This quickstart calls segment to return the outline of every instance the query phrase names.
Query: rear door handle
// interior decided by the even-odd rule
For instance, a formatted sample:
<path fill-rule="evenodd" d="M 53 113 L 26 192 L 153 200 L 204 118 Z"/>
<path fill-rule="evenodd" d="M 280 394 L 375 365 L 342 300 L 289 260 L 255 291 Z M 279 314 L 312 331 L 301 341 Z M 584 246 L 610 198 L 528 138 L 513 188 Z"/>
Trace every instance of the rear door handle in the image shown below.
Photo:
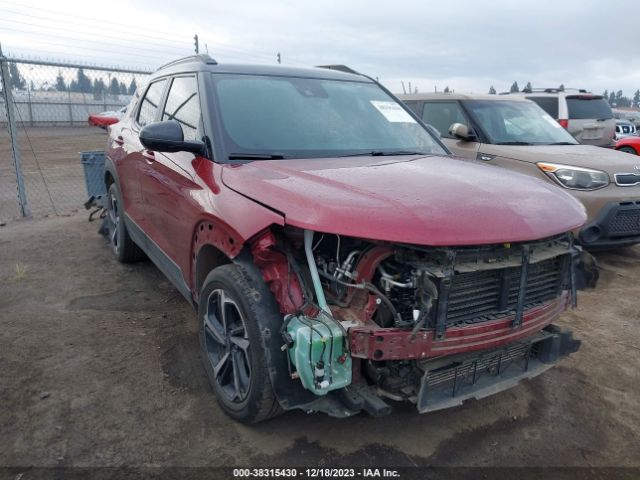
<path fill-rule="evenodd" d="M 143 150 L 142 155 L 149 163 L 155 162 L 155 155 L 153 151 L 147 150 Z"/>
<path fill-rule="evenodd" d="M 121 146 L 125 144 L 124 139 L 121 134 L 119 137 L 118 135 L 114 141 L 117 144 Z"/>

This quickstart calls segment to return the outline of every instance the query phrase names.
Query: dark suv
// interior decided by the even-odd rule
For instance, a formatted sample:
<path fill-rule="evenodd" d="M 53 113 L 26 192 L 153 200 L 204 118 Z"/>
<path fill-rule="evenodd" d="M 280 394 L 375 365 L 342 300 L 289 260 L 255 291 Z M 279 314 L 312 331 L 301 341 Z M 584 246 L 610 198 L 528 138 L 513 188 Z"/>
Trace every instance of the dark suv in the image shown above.
<path fill-rule="evenodd" d="M 144 252 L 198 311 L 203 363 L 220 405 L 232 418 L 253 423 L 294 407 L 343 417 L 366 411 L 376 416 L 390 412 L 386 399 L 413 401 L 422 413 L 494 393 L 545 370 L 560 357 L 578 349 L 578 341 L 551 324 L 574 300 L 581 282 L 580 251 L 568 233 L 585 222 L 585 211 L 577 201 L 551 185 L 515 173 L 454 159 L 417 117 L 369 77 L 324 68 L 297 69 L 274 66 L 219 65 L 206 55 L 173 62 L 157 71 L 131 105 L 122 121 L 110 127 L 105 180 L 107 187 L 109 236 L 114 253 L 123 262 L 138 260 Z"/>

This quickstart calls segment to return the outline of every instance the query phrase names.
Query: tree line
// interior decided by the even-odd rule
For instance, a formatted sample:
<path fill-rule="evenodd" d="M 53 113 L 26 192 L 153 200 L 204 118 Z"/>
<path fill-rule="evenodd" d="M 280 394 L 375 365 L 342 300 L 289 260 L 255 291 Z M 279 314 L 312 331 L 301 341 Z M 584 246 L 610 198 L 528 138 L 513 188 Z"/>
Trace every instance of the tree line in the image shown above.
<path fill-rule="evenodd" d="M 640 107 L 640 89 L 636 90 L 632 97 L 625 96 L 622 90 L 618 90 L 616 91 L 612 89 L 611 91 L 605 90 L 602 94 L 603 98 L 606 99 L 611 107 Z M 510 87 L 510 93 L 527 92 L 531 92 L 533 89 L 531 82 L 527 82 L 524 88 L 521 90 L 516 80 Z M 491 85 L 488 94 L 497 94 L 496 89 Z M 556 88 L 559 91 L 564 91 L 566 87 L 562 84 Z"/>
<path fill-rule="evenodd" d="M 89 94 L 93 94 L 95 98 L 101 98 L 104 94 L 117 95 L 133 95 L 137 88 L 136 81 L 134 77 L 128 85 L 114 77 L 106 81 L 101 77 L 92 79 L 87 76 L 82 68 L 78 68 L 74 79 L 67 83 L 61 72 L 58 73 L 54 84 L 41 89 L 50 91 L 69 92 L 75 92 Z M 10 83 L 12 87 L 19 90 L 23 90 L 27 89 L 27 82 L 18 69 L 16 63 L 9 63 L 9 73 Z M 30 89 L 35 91 L 33 80 L 30 83 Z"/>

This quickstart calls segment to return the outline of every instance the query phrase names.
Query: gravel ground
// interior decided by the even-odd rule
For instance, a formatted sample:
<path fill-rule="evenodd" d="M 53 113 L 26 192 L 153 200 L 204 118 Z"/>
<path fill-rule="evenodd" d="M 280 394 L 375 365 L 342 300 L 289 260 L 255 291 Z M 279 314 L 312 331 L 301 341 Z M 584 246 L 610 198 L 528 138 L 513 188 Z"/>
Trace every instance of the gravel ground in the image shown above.
<path fill-rule="evenodd" d="M 20 149 L 27 200 L 32 215 L 37 218 L 52 214 L 66 214 L 80 210 L 87 197 L 83 168 L 80 162 L 79 151 L 104 150 L 106 143 L 106 132 L 96 127 L 76 127 L 38 127 L 28 128 L 20 127 L 18 144 Z M 15 173 L 12 157 L 10 140 L 7 129 L 0 125 L 0 222 L 20 217 Z"/>
<path fill-rule="evenodd" d="M 409 405 L 398 405 L 391 416 L 375 419 L 364 415 L 342 420 L 295 411 L 255 426 L 242 426 L 228 419 L 218 407 L 208 385 L 198 352 L 197 321 L 192 309 L 149 261 L 127 266 L 116 263 L 94 224 L 84 214 L 10 223 L 0 230 L 0 466 L 207 466 L 236 465 L 287 466 L 390 465 L 507 466 L 640 466 L 640 310 L 640 247 L 597 254 L 602 270 L 599 288 L 581 295 L 578 309 L 564 314 L 559 323 L 584 341 L 581 350 L 541 376 L 502 393 L 449 410 L 419 416 Z"/>

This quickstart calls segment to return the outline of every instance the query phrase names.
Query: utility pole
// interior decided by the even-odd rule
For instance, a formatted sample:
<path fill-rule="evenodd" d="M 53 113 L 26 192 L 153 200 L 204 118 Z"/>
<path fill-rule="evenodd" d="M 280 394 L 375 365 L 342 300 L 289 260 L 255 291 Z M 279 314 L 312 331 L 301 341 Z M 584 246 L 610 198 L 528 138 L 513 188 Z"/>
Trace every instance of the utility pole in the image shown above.
<path fill-rule="evenodd" d="M 277 63 L 280 64 L 281 64 L 281 55 L 278 51 L 277 56 Z"/>
<path fill-rule="evenodd" d="M 198 36 L 196 33 L 193 38 L 194 38 L 195 53 L 198 54 L 199 54 L 199 41 Z"/>

